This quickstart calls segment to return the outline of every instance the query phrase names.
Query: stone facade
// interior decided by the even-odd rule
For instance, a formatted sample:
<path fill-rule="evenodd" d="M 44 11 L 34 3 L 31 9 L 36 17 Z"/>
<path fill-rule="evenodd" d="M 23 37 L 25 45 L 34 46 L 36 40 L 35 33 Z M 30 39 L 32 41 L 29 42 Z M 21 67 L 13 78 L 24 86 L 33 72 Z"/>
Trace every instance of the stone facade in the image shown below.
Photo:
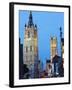
<path fill-rule="evenodd" d="M 51 52 L 51 61 L 52 63 L 52 59 L 57 53 L 57 38 L 55 37 L 51 37 L 50 44 L 50 46 L 51 50 L 50 48 Z"/>
<path fill-rule="evenodd" d="M 35 71 L 35 69 L 37 70 L 37 61 L 38 61 L 38 37 L 37 37 L 37 26 L 33 24 L 32 12 L 31 11 L 29 17 L 28 25 L 25 25 L 25 33 L 24 33 L 24 44 L 23 44 L 23 63 L 26 64 L 30 71 L 32 71 L 30 72 L 31 74 L 32 74 L 32 77 L 34 76 L 34 71 Z M 31 72 L 33 72 L 31 73 Z M 36 73 L 36 72 L 35 73 Z M 32 73 L 33 73 L 33 74 Z"/>

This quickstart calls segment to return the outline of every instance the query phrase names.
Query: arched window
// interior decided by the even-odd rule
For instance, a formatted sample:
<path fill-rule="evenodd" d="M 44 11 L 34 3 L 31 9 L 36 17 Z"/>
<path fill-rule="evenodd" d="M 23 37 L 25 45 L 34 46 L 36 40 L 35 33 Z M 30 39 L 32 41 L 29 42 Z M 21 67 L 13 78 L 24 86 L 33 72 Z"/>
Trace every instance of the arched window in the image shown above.
<path fill-rule="evenodd" d="M 32 51 L 32 46 L 30 46 L 30 51 Z"/>
<path fill-rule="evenodd" d="M 30 32 L 28 30 L 28 38 L 30 38 Z"/>
<path fill-rule="evenodd" d="M 28 52 L 28 47 L 26 47 L 26 52 Z"/>

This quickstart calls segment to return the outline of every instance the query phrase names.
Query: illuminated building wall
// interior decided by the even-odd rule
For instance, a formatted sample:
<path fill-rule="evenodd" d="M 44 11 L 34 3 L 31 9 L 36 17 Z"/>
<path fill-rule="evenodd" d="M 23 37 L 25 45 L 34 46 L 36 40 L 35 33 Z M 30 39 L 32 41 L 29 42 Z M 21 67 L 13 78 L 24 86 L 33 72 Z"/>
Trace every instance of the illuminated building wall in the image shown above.
<path fill-rule="evenodd" d="M 30 11 L 30 14 L 29 14 L 29 21 L 28 21 L 28 25 L 25 24 L 25 33 L 24 33 L 24 44 L 23 44 L 23 63 L 27 65 L 28 68 L 29 68 L 29 70 L 33 72 L 33 69 L 34 69 L 34 71 L 35 71 L 35 68 L 37 70 L 37 61 L 38 61 L 38 38 L 37 38 L 37 26 L 33 24 L 32 12 Z M 34 73 L 32 74 L 33 75 Z M 36 73 L 36 72 L 35 72 Z"/>
<path fill-rule="evenodd" d="M 51 52 L 51 61 L 52 63 L 52 59 L 57 53 L 57 38 L 55 37 L 51 37 L 50 44 L 50 46 L 51 50 L 50 48 Z"/>

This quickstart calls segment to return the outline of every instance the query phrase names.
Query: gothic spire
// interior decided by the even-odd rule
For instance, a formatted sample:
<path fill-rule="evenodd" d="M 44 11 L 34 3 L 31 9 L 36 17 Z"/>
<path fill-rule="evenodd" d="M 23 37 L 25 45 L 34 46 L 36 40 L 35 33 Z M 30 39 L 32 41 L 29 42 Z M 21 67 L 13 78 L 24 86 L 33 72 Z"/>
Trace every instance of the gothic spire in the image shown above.
<path fill-rule="evenodd" d="M 62 38 L 62 27 L 60 27 L 60 38 Z"/>
<path fill-rule="evenodd" d="M 34 26 L 33 25 L 33 20 L 32 13 L 31 10 L 29 16 L 28 27 Z"/>

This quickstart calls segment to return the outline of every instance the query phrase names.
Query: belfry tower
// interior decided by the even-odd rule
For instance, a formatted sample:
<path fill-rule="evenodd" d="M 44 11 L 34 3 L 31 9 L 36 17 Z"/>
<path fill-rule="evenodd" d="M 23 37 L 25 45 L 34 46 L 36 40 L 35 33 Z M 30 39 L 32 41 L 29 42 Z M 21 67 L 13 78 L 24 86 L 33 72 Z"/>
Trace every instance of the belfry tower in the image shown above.
<path fill-rule="evenodd" d="M 26 64 L 29 69 L 30 73 L 31 73 L 30 78 L 38 77 L 37 76 L 37 71 L 36 73 L 37 69 L 38 55 L 38 43 L 37 30 L 37 25 L 36 24 L 34 25 L 33 21 L 32 12 L 30 11 L 28 23 L 27 26 L 25 23 L 25 29 L 24 38 L 23 51 L 23 63 Z"/>
<path fill-rule="evenodd" d="M 51 37 L 50 46 L 51 50 L 50 48 L 51 52 L 51 63 L 53 58 L 57 53 L 57 37 Z"/>

